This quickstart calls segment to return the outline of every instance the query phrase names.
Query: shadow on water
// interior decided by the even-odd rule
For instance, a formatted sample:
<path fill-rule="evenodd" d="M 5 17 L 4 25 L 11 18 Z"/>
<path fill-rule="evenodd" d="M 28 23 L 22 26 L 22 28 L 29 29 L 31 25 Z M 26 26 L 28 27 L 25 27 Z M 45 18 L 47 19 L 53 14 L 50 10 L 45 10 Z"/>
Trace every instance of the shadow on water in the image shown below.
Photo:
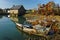
<path fill-rule="evenodd" d="M 4 40 L 13 40 L 11 38 L 5 37 L 4 36 Z"/>
<path fill-rule="evenodd" d="M 0 15 L 0 20 L 3 16 Z"/>
<path fill-rule="evenodd" d="M 0 15 L 0 20 L 3 16 L 7 17 L 7 15 Z"/>
<path fill-rule="evenodd" d="M 18 17 L 19 22 L 18 20 L 18 22 L 22 24 L 24 23 L 25 20 L 26 22 L 26 18 L 22 16 Z"/>
<path fill-rule="evenodd" d="M 26 22 L 26 19 L 22 16 L 18 16 L 20 17 L 10 17 L 10 19 L 14 22 L 20 23 L 23 24 L 25 20 Z"/>

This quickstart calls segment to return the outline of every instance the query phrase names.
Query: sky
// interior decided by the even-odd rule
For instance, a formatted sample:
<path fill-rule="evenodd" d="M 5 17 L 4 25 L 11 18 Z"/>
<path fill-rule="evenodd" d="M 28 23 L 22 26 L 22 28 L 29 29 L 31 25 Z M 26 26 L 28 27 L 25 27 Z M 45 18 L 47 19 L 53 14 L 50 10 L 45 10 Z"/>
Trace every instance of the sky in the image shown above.
<path fill-rule="evenodd" d="M 0 8 L 10 8 L 14 5 L 23 5 L 25 9 L 29 9 L 38 8 L 38 4 L 45 4 L 49 2 L 49 1 L 53 1 L 57 4 L 60 4 L 60 0 L 0 0 Z"/>

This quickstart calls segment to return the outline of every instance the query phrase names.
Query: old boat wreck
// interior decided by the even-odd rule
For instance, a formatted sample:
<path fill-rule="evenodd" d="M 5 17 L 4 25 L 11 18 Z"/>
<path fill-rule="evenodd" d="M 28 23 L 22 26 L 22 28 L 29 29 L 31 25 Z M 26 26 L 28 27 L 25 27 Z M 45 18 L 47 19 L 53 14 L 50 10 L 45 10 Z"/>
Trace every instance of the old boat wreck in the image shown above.
<path fill-rule="evenodd" d="M 18 29 L 20 29 L 22 31 L 31 35 L 33 35 L 31 34 L 44 37 L 48 40 L 49 40 L 51 34 L 52 36 L 60 33 L 60 22 L 54 19 L 48 20 L 44 19 L 44 20 L 32 22 L 30 21 L 26 21 L 22 24 L 16 23 Z M 39 24 L 39 22 L 40 22 L 40 23 Z"/>

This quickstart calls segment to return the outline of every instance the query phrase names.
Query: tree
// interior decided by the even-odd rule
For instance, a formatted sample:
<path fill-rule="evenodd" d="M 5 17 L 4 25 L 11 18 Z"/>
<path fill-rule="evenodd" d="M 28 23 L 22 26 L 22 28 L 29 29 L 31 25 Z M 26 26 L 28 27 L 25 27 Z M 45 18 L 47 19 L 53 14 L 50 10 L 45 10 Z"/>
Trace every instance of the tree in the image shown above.
<path fill-rule="evenodd" d="M 0 13 L 4 12 L 3 11 L 0 7 Z"/>

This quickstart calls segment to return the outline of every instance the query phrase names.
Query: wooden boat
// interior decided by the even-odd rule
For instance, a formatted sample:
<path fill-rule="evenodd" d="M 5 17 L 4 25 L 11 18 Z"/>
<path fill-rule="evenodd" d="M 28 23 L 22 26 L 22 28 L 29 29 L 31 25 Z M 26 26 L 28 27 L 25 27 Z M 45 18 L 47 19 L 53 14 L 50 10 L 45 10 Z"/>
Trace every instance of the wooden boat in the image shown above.
<path fill-rule="evenodd" d="M 49 38 L 49 37 L 43 34 L 42 33 L 38 34 L 35 29 L 32 29 L 24 27 L 23 26 L 22 24 L 16 23 L 18 29 L 22 31 L 31 35 L 39 36 L 43 38 L 45 40 Z"/>
<path fill-rule="evenodd" d="M 39 36 L 43 38 L 45 40 L 47 39 L 48 40 L 50 39 L 50 36 L 48 35 L 46 35 L 42 33 L 36 33 L 38 32 L 34 29 L 24 27 L 23 24 L 16 23 L 18 29 L 22 31 L 31 35 L 34 35 Z M 55 34 L 51 36 L 54 36 L 53 39 L 55 36 Z M 46 31 L 47 33 L 49 32 L 47 31 Z"/>
<path fill-rule="evenodd" d="M 36 33 L 35 29 L 32 29 L 24 27 L 23 26 L 22 24 L 16 23 L 18 29 L 19 29 L 30 34 L 35 34 Z"/>

